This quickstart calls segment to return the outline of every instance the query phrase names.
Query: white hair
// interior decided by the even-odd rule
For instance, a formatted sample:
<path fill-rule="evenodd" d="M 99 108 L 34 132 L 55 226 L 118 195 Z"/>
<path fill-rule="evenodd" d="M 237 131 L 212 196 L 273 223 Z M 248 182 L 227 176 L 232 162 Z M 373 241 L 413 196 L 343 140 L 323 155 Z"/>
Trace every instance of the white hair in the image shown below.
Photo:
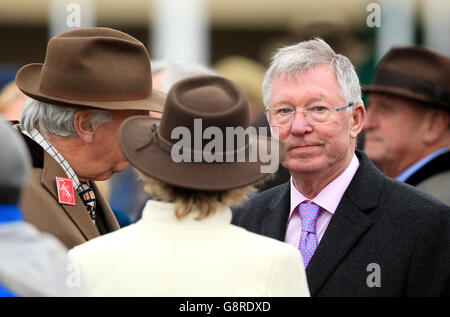
<path fill-rule="evenodd" d="M 271 64 L 265 75 L 263 83 L 263 100 L 266 107 L 268 107 L 271 96 L 272 81 L 284 74 L 289 78 L 297 76 L 304 71 L 309 71 L 321 64 L 329 65 L 335 72 L 340 89 L 340 94 L 346 103 L 363 104 L 359 80 L 354 67 L 348 58 L 340 54 L 336 54 L 332 48 L 321 38 L 316 38 L 312 40 L 301 42 L 297 44 L 285 47 L 279 49 L 273 57 Z"/>
<path fill-rule="evenodd" d="M 30 131 L 34 128 L 38 129 L 47 139 L 52 135 L 55 135 L 61 137 L 67 137 L 76 136 L 77 132 L 74 126 L 74 116 L 77 111 L 87 109 L 91 114 L 88 120 L 93 123 L 102 124 L 111 122 L 113 117 L 111 111 L 107 110 L 84 108 L 79 108 L 53 105 L 33 99 L 29 98 L 25 103 L 22 111 L 20 123 L 23 130 Z"/>
<path fill-rule="evenodd" d="M 174 84 L 179 81 L 188 78 L 197 76 L 208 75 L 213 75 L 218 76 L 219 74 L 212 69 L 206 66 L 196 63 L 188 61 L 182 60 L 156 60 L 151 62 L 152 68 L 152 74 L 155 74 L 161 71 L 164 71 L 163 82 L 163 86 L 162 91 L 167 93 Z"/>

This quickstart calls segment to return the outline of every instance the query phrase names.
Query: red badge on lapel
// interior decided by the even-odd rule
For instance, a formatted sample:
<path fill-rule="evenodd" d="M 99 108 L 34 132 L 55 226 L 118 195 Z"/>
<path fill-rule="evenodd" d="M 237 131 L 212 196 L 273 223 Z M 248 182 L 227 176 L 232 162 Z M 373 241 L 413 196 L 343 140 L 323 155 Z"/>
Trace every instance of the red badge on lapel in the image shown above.
<path fill-rule="evenodd" d="M 56 177 L 58 196 L 59 203 L 64 204 L 75 205 L 75 200 L 73 184 L 71 179 L 62 177 Z"/>

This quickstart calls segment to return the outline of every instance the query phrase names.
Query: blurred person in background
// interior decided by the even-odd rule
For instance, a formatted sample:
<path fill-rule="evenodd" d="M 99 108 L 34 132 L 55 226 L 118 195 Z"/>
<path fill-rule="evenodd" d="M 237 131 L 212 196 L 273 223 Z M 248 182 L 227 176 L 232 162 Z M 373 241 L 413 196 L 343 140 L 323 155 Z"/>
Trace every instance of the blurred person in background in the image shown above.
<path fill-rule="evenodd" d="M 31 296 L 70 296 L 85 295 L 84 289 L 79 283 L 81 276 L 76 276 L 74 263 L 70 262 L 67 256 L 67 249 L 56 239 L 51 235 L 39 232 L 34 226 L 23 221 L 22 212 L 18 205 L 22 190 L 27 184 L 30 174 L 30 156 L 26 147 L 18 132 L 12 128 L 8 122 L 0 115 L 0 297 Z M 73 269 L 74 279 L 70 279 L 68 272 Z"/>
<path fill-rule="evenodd" d="M 450 58 L 434 52 L 424 47 L 401 47 L 391 49 L 380 62 L 372 84 L 362 88 L 368 95 L 368 109 L 364 128 L 366 132 L 366 140 L 364 150 L 377 167 L 386 175 L 416 187 L 426 192 L 450 205 Z"/>
<path fill-rule="evenodd" d="M 113 176 L 106 186 L 109 188 L 109 201 L 110 205 L 117 217 L 120 225 L 122 227 L 135 222 L 140 218 L 145 204 L 150 197 L 148 193 L 144 191 L 142 182 L 138 179 L 137 174 L 131 166 L 125 170 Z M 217 72 L 206 66 L 194 62 L 182 60 L 155 60 L 151 62 L 152 68 L 152 74 L 153 88 L 160 91 L 167 93 L 174 84 L 179 81 L 186 78 L 203 75 L 217 75 Z M 154 118 L 160 118 L 161 114 L 157 112 L 150 111 L 150 116 Z"/>
<path fill-rule="evenodd" d="M 54 36 L 49 40 L 44 64 L 29 64 L 20 69 L 16 77 L 16 84 L 30 98 L 24 106 L 19 128 L 31 154 L 33 167 L 31 179 L 23 194 L 21 202 L 25 220 L 35 225 L 39 230 L 53 234 L 69 248 L 119 228 L 116 218 L 94 181 L 108 179 L 115 173 L 124 170 L 128 165 L 119 148 L 118 137 L 120 124 L 128 117 L 153 111 L 162 112 L 165 94 L 152 89 L 151 66 L 147 50 L 143 44 L 126 33 L 107 28 L 82 28 L 68 31 Z"/>
<path fill-rule="evenodd" d="M 265 68 L 259 63 L 243 56 L 228 56 L 218 61 L 213 67 L 218 73 L 224 77 L 229 79 L 238 85 L 244 92 L 249 102 L 250 110 L 250 122 L 252 124 L 262 116 L 264 116 L 264 105 L 262 99 L 262 89 L 261 91 Z"/>
<path fill-rule="evenodd" d="M 25 94 L 20 91 L 14 81 L 11 81 L 0 90 L 0 112 L 6 120 L 20 120 L 21 112 L 24 104 L 27 98 Z"/>
<path fill-rule="evenodd" d="M 284 241 L 297 248 L 303 257 L 311 296 L 448 296 L 450 292 L 450 211 L 448 206 L 415 188 L 387 177 L 377 169 L 364 152 L 356 149 L 356 138 L 362 129 L 366 113 L 362 100 L 359 81 L 353 65 L 348 58 L 335 52 L 327 43 L 320 39 L 314 39 L 282 48 L 277 51 L 265 76 L 263 91 L 269 122 L 273 129 L 278 129 L 280 139 L 286 142 L 287 152 L 281 163 L 291 172 L 292 178 L 285 183 L 263 192 L 248 200 L 245 205 L 234 209 L 232 223 L 243 227 L 250 231 Z"/>
<path fill-rule="evenodd" d="M 238 142 L 233 142 L 233 149 L 226 152 L 214 152 L 215 161 L 206 160 L 205 145 L 210 139 L 200 141 L 202 149 L 195 145 L 183 147 L 182 152 L 189 158 L 180 162 L 172 149 L 177 141 L 172 132 L 181 127 L 188 130 L 187 140 L 196 137 L 194 120 L 202 120 L 201 136 L 209 128 L 220 128 L 221 136 L 215 135 L 223 144 L 227 144 L 226 127 L 249 127 L 249 108 L 244 94 L 238 87 L 225 78 L 216 76 L 202 76 L 181 80 L 169 92 L 161 122 L 142 116 L 131 118 L 123 123 L 120 134 L 121 149 L 132 165 L 140 171 L 146 188 L 155 200 L 149 200 L 139 221 L 119 231 L 97 238 L 71 250 L 70 254 L 79 265 L 84 274 L 86 286 L 90 288 L 94 296 L 181 296 L 185 297 L 228 296 L 260 297 L 265 296 L 309 296 L 301 255 L 295 248 L 281 242 L 248 232 L 231 224 L 231 207 L 240 203 L 252 189 L 251 185 L 270 174 L 261 173 L 261 156 L 256 160 L 249 160 L 257 151 L 269 149 L 281 157 L 286 148 L 279 141 L 268 138 L 250 137 L 243 148 L 238 148 Z M 237 162 L 237 152 L 244 150 L 245 161 Z M 231 161 L 224 162 L 224 154 L 234 151 Z"/>

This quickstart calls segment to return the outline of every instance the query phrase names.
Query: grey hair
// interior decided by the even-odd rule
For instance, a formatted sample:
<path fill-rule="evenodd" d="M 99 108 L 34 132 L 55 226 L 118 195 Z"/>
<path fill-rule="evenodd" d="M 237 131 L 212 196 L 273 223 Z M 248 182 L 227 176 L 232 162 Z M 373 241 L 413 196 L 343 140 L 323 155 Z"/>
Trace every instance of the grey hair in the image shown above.
<path fill-rule="evenodd" d="M 213 75 L 218 76 L 219 74 L 217 72 L 210 68 L 200 64 L 188 61 L 180 60 L 157 60 L 152 62 L 152 74 L 155 74 L 161 71 L 165 71 L 163 78 L 163 86 L 162 91 L 167 93 L 174 84 L 179 81 L 191 77 L 205 75 Z"/>
<path fill-rule="evenodd" d="M 290 78 L 298 75 L 305 71 L 309 71 L 321 64 L 325 64 L 331 66 L 336 75 L 340 90 L 340 94 L 347 104 L 351 102 L 355 104 L 363 104 L 359 80 L 354 67 L 350 60 L 346 57 L 340 54 L 336 54 L 334 50 L 321 38 L 316 37 L 312 40 L 302 42 L 286 47 L 280 48 L 273 57 L 271 64 L 265 75 L 263 83 L 263 100 L 267 109 L 271 96 L 272 81 L 283 74 Z M 352 107 L 349 107 L 350 111 L 352 111 Z"/>
<path fill-rule="evenodd" d="M 50 138 L 52 134 L 61 137 L 67 137 L 76 136 L 77 132 L 74 126 L 74 116 L 77 111 L 84 109 L 88 109 L 91 114 L 89 118 L 90 122 L 100 124 L 111 122 L 113 117 L 111 111 L 107 110 L 57 106 L 29 98 L 25 103 L 22 111 L 20 123 L 23 130 L 30 131 L 34 128 L 38 129 L 46 138 Z"/>

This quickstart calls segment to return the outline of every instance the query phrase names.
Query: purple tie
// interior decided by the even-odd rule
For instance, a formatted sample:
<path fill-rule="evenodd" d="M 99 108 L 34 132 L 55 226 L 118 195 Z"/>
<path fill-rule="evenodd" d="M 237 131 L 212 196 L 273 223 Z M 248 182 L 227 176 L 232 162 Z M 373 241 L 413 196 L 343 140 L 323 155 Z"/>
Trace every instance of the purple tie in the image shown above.
<path fill-rule="evenodd" d="M 313 203 L 301 203 L 298 208 L 300 214 L 302 226 L 299 248 L 303 258 L 304 266 L 306 268 L 314 253 L 318 245 L 318 242 L 316 234 L 316 224 L 318 216 L 319 216 L 320 206 Z"/>

